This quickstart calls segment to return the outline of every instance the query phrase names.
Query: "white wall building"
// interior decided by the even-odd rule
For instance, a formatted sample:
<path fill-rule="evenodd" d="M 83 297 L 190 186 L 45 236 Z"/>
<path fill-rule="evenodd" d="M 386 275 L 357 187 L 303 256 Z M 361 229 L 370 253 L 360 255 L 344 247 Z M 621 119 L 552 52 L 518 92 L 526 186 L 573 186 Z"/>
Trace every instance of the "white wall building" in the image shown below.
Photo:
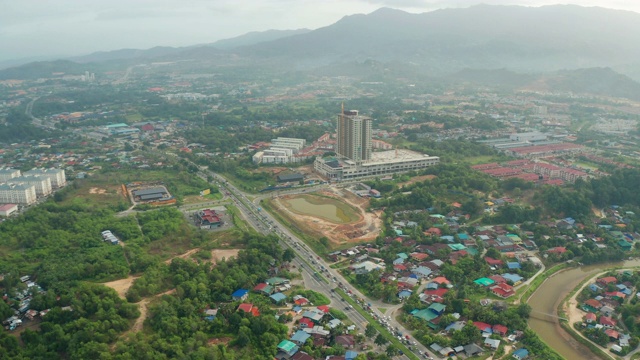
<path fill-rule="evenodd" d="M 7 183 L 3 184 L 0 184 L 0 203 L 10 203 L 24 205 L 30 205 L 36 202 L 36 195 L 35 186 L 31 185 L 23 184 L 18 184 Z"/>
<path fill-rule="evenodd" d="M 435 156 L 431 156 L 408 150 L 396 150 L 372 153 L 372 158 L 368 161 L 360 163 L 350 160 L 330 158 L 331 159 L 316 158 L 314 165 L 314 169 L 320 174 L 328 179 L 338 181 L 393 174 L 422 169 L 439 164 L 439 157 Z"/>
<path fill-rule="evenodd" d="M 60 188 L 66 186 L 66 178 L 65 171 L 61 169 L 33 169 L 24 173 L 24 175 L 39 175 L 46 176 L 50 178 L 52 187 L 55 188 Z"/>
<path fill-rule="evenodd" d="M 301 150 L 306 146 L 306 139 L 290 138 L 279 137 L 271 140 L 271 148 L 284 148 L 291 149 L 295 155 L 297 153 Z"/>
<path fill-rule="evenodd" d="M 33 185 L 35 188 L 36 194 L 38 197 L 47 196 L 52 193 L 52 187 L 51 180 L 48 176 L 38 175 L 25 175 L 11 179 L 11 182 L 17 184 Z"/>
<path fill-rule="evenodd" d="M 0 168 L 0 182 L 3 182 L 11 179 L 17 177 L 21 176 L 21 174 L 20 170 L 9 168 Z"/>
<path fill-rule="evenodd" d="M 510 136 L 510 140 L 512 141 L 525 142 L 538 141 L 542 141 L 547 140 L 548 135 L 538 132 L 528 132 L 524 133 L 520 133 L 512 134 Z"/>
<path fill-rule="evenodd" d="M 9 216 L 14 213 L 18 211 L 18 206 L 15 204 L 3 204 L 5 205 L 0 205 L 0 216 L 8 217 Z"/>

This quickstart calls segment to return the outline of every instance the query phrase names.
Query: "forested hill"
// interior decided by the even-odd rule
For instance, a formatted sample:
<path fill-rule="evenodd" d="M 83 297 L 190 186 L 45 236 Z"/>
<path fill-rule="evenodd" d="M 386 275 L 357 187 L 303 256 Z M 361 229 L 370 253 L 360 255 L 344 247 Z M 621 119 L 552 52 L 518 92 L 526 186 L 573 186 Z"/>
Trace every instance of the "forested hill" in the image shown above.
<path fill-rule="evenodd" d="M 211 44 L 181 48 L 158 47 L 147 50 L 124 50 L 95 54 L 74 60 L 86 62 L 97 62 L 118 59 L 122 61 L 136 59 L 167 61 L 184 59 L 223 62 L 233 65 L 240 60 L 252 62 L 256 66 L 277 62 L 288 69 L 309 70 L 330 65 L 336 69 L 354 62 L 377 61 L 398 66 L 408 66 L 428 75 L 450 74 L 466 68 L 481 69 L 505 69 L 523 72 L 542 72 L 595 67 L 609 67 L 627 74 L 640 75 L 640 64 L 636 61 L 640 56 L 640 14 L 634 12 L 572 5 L 559 5 L 536 7 L 479 5 L 467 8 L 445 9 L 419 14 L 384 8 L 369 14 L 346 16 L 334 24 L 311 31 L 280 31 L 249 34 Z M 12 78 L 6 72 L 0 72 L 0 79 Z M 63 64 L 56 64 L 57 70 Z"/>

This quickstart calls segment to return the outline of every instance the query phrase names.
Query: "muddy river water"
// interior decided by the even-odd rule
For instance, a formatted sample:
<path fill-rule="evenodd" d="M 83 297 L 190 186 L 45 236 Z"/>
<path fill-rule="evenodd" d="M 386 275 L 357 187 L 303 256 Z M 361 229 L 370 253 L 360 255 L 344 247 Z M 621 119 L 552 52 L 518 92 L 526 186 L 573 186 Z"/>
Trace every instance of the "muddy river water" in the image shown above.
<path fill-rule="evenodd" d="M 619 263 L 608 263 L 572 268 L 557 273 L 546 280 L 529 299 L 528 303 L 532 309 L 529 325 L 547 344 L 568 360 L 596 360 L 600 358 L 590 352 L 588 348 L 576 341 L 558 325 L 557 308 L 560 303 L 580 282 L 586 278 L 615 267 L 631 267 L 640 266 L 640 260 L 632 260 Z"/>

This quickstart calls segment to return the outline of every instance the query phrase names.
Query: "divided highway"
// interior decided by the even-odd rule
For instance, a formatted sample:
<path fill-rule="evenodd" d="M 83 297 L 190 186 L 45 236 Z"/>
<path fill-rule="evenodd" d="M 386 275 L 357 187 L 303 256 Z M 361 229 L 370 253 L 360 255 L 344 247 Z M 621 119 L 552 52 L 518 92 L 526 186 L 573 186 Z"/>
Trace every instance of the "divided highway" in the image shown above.
<path fill-rule="evenodd" d="M 298 257 L 292 263 L 303 270 L 302 274 L 307 287 L 315 291 L 322 293 L 332 300 L 333 306 L 343 311 L 362 333 L 369 321 L 333 290 L 338 286 L 354 299 L 364 299 L 357 306 L 361 306 L 378 321 L 381 326 L 387 329 L 390 335 L 396 337 L 404 344 L 411 347 L 413 360 L 418 357 L 428 359 L 433 356 L 423 345 L 411 339 L 401 338 L 397 334 L 410 334 L 394 317 L 394 312 L 399 309 L 400 305 L 385 304 L 379 301 L 369 300 L 356 288 L 347 282 L 337 270 L 331 269 L 327 263 L 277 220 L 268 213 L 260 210 L 259 206 L 248 199 L 245 194 L 230 183 L 223 177 L 200 167 L 199 176 L 205 179 L 211 175 L 222 193 L 231 199 L 249 225 L 262 234 L 274 234 L 278 236 L 283 247 L 290 247 Z M 328 185 L 319 185 L 311 188 L 306 187 L 303 191 L 309 192 L 323 188 Z M 286 193 L 302 192 L 303 190 L 290 190 Z M 384 314 L 380 312 L 379 308 L 388 309 Z M 399 357 L 405 359 L 409 358 L 406 354 Z M 370 309 L 366 303 L 371 304 Z"/>

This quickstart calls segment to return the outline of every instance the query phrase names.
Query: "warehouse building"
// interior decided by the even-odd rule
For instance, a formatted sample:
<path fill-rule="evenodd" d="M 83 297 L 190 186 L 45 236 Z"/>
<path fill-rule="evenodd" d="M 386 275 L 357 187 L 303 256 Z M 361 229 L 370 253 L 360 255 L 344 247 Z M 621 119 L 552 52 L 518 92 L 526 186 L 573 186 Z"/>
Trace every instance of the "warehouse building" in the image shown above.
<path fill-rule="evenodd" d="M 151 188 L 137 190 L 133 190 L 132 195 L 134 196 L 134 200 L 139 201 L 151 201 L 164 199 L 169 197 L 169 193 L 167 191 L 164 187 L 155 187 Z"/>

